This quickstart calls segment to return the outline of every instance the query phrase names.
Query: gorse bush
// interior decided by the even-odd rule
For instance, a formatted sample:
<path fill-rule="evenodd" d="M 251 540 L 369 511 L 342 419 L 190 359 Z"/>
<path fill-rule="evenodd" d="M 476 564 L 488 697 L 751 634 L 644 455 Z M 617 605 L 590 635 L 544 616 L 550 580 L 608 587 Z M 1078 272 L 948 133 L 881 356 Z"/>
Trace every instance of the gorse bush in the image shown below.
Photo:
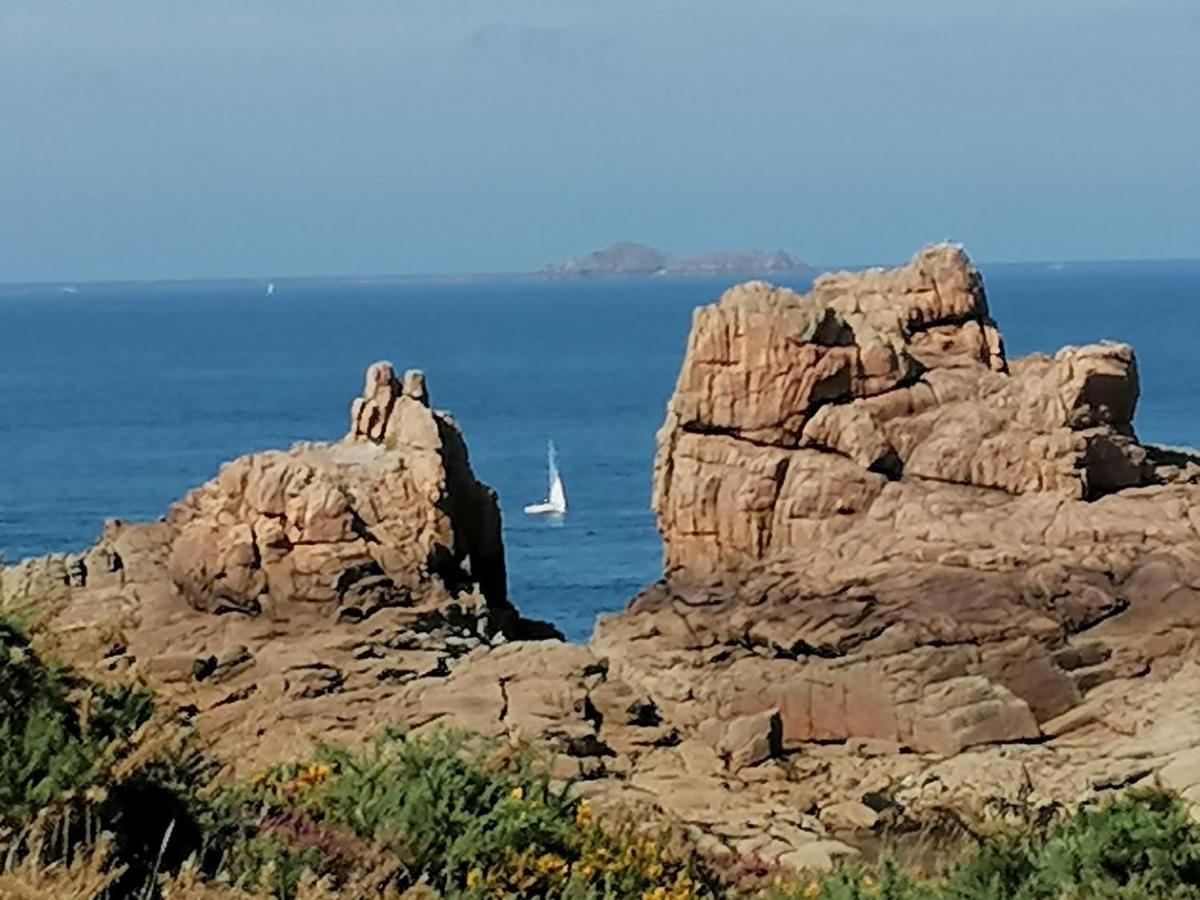
<path fill-rule="evenodd" d="M 1033 875 L 1020 885 L 1019 898 L 1063 897 L 1063 886 L 1073 888 L 1077 897 L 1086 892 L 1095 897 L 1200 897 L 1200 829 L 1177 798 L 1159 791 L 1134 791 L 1105 806 L 1085 808 L 1051 834 L 1048 840 L 1031 855 L 1036 867 Z"/>
<path fill-rule="evenodd" d="M 238 823 L 228 861 L 228 872 L 238 883 L 254 888 L 266 871 L 276 880 L 281 897 L 294 890 L 305 869 L 335 880 L 351 876 L 356 861 L 366 857 L 391 860 L 390 883 L 405 889 L 422 883 L 452 896 L 543 897 L 703 897 L 716 893 L 694 855 L 665 833 L 641 831 L 628 823 L 601 823 L 588 805 L 554 784 L 529 755 L 473 741 L 464 735 L 446 733 L 413 739 L 389 733 L 361 752 L 323 749 L 311 763 L 279 767 L 259 774 L 247 785 L 226 791 L 215 801 L 225 822 Z"/>

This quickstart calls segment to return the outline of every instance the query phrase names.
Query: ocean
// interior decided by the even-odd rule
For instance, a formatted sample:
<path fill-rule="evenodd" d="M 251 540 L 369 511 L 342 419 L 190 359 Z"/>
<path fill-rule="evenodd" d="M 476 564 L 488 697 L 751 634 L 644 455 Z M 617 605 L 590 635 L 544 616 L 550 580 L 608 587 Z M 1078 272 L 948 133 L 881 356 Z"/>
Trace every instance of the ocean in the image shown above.
<path fill-rule="evenodd" d="M 680 364 L 693 308 L 716 299 L 731 281 L 713 279 L 536 281 L 509 279 L 452 281 L 278 280 L 270 297 L 262 281 L 76 285 L 77 294 L 58 286 L 0 287 L 0 551 L 6 559 L 85 548 L 108 518 L 155 519 L 186 491 L 212 477 L 222 462 L 251 451 L 342 437 L 367 365 L 379 359 L 426 371 L 433 405 L 451 411 L 464 431 L 475 470 L 502 498 L 511 597 L 526 615 L 553 621 L 573 640 L 586 640 L 599 613 L 616 611 L 660 573 L 660 545 L 649 503 L 655 437 Z M 1144 441 L 1200 446 L 1195 408 L 1200 380 L 1200 262 L 982 266 L 991 304 L 1011 356 L 1103 339 L 1125 340 L 1137 347 L 1142 384 L 1136 427 Z M 546 492 L 546 442 L 556 443 L 572 511 L 562 522 L 528 518 L 520 510 Z"/>

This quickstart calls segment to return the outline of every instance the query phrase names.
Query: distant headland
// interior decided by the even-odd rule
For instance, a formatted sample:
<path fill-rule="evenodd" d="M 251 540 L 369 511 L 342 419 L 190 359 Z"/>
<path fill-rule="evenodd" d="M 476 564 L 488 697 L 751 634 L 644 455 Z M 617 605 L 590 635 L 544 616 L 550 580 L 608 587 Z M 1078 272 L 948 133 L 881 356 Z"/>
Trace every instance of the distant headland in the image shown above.
<path fill-rule="evenodd" d="M 564 262 L 548 264 L 537 274 L 556 277 L 640 276 L 685 276 L 728 275 L 750 276 L 786 274 L 791 275 L 813 275 L 818 271 L 806 263 L 795 259 L 784 251 L 766 252 L 756 250 L 744 251 L 714 251 L 691 257 L 673 257 L 655 247 L 629 242 L 618 242 L 609 247 Z"/>

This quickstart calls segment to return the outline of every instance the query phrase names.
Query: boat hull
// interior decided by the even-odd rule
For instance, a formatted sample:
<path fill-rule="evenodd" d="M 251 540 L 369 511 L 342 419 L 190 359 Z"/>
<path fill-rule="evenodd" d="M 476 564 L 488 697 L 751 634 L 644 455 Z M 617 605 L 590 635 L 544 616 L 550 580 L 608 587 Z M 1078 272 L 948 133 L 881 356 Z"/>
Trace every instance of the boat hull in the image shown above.
<path fill-rule="evenodd" d="M 531 504 L 524 507 L 524 512 L 529 515 L 548 515 L 561 516 L 566 514 L 566 508 L 549 502 L 543 502 L 545 503 Z"/>

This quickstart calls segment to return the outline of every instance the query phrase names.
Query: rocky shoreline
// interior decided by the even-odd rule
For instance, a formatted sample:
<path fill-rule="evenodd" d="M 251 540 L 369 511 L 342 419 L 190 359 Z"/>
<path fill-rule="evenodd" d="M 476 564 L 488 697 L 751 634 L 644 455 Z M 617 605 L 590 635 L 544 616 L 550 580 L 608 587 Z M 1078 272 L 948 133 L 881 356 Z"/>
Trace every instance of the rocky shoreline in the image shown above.
<path fill-rule="evenodd" d="M 751 281 L 696 312 L 678 384 L 658 438 L 653 500 L 664 542 L 664 577 L 600 624 L 589 645 L 564 644 L 549 625 L 524 621 L 508 599 L 498 503 L 471 470 L 464 439 L 450 416 L 431 407 L 423 376 L 372 365 L 343 441 L 243 456 L 152 524 L 111 523 L 87 553 L 27 560 L 2 572 L 5 602 L 38 608 L 65 659 L 104 678 L 144 680 L 239 773 L 300 756 L 319 743 L 361 744 L 388 726 L 455 727 L 554 750 L 558 777 L 575 780 L 595 804 L 638 808 L 686 826 L 702 850 L 813 870 L 873 847 L 882 835 L 946 824 L 975 831 L 1009 818 L 1030 819 L 1127 786 L 1159 783 L 1200 802 L 1200 671 L 1193 645 L 1200 618 L 1200 459 L 1140 444 L 1132 426 L 1139 388 L 1133 349 L 1108 343 L 1010 361 L 988 309 L 982 277 L 959 248 L 934 246 L 898 270 L 821 276 L 807 296 Z"/>

